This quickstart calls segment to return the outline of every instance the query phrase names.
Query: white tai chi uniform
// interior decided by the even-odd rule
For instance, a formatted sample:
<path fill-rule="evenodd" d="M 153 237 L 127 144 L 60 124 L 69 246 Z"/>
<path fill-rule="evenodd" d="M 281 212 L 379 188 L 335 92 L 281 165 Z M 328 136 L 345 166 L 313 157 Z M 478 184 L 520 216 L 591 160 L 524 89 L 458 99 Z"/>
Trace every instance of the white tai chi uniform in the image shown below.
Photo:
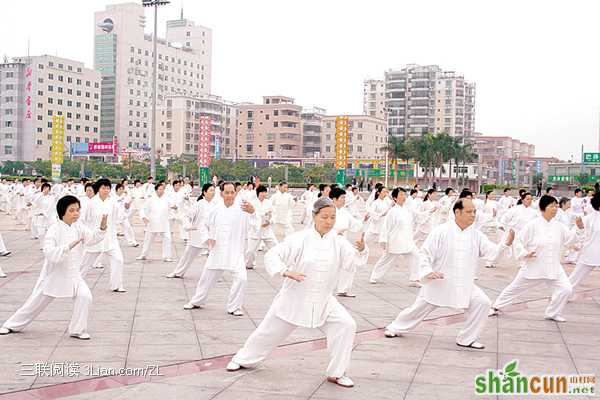
<path fill-rule="evenodd" d="M 244 367 L 252 367 L 264 360 L 280 343 L 298 327 L 321 328 L 326 332 L 330 361 L 326 374 L 331 377 L 341 377 L 349 366 L 356 328 L 356 323 L 349 313 L 336 299 L 332 294 L 337 285 L 340 268 L 352 270 L 367 263 L 368 252 L 367 247 L 360 253 L 343 237 L 331 231 L 322 237 L 313 227 L 291 235 L 268 252 L 265 257 L 265 268 L 270 275 L 274 276 L 288 270 L 304 274 L 307 278 L 301 283 L 285 278 L 281 287 L 266 315 L 258 327 L 247 340 L 243 348 L 237 352 L 232 361 Z"/>
<path fill-rule="evenodd" d="M 268 249 L 274 247 L 278 242 L 272 228 L 272 218 L 273 210 L 271 202 L 269 199 L 265 199 L 261 202 L 257 197 L 251 202 L 260 221 L 260 225 L 251 226 L 248 235 L 248 244 L 246 254 L 246 267 L 250 269 L 254 268 L 254 263 L 259 246 L 261 242 L 264 242 Z"/>
<path fill-rule="evenodd" d="M 466 324 L 457 337 L 457 344 L 467 346 L 477 341 L 486 323 L 491 302 L 487 295 L 473 282 L 478 265 L 479 258 L 483 257 L 492 259 L 496 259 L 506 247 L 503 243 L 497 245 L 491 242 L 484 234 L 470 226 L 463 230 L 452 220 L 432 230 L 422 246 L 420 252 L 420 278 L 423 285 L 414 304 L 402 311 L 392 323 L 387 326 L 388 331 L 399 334 L 410 330 L 419 324 L 426 316 L 438 307 L 447 307 L 465 310 Z M 444 273 L 444 279 L 426 279 L 425 276 L 434 271 Z"/>
<path fill-rule="evenodd" d="M 84 253 L 81 265 L 82 276 L 85 276 L 91 267 L 93 267 L 100 256 L 105 259 L 107 256 L 110 267 L 110 289 L 114 291 L 118 289 L 123 289 L 123 256 L 117 236 L 117 229 L 116 225 L 119 220 L 119 207 L 114 198 L 109 196 L 104 201 L 97 194 L 91 199 L 86 207 L 85 214 L 82 222 L 86 224 L 89 229 L 100 225 L 103 215 L 107 215 L 107 227 L 106 234 L 103 240 L 98 243 L 93 244 L 89 243 L 84 244 Z"/>
<path fill-rule="evenodd" d="M 244 301 L 244 294 L 247 281 L 247 275 L 245 259 L 245 254 L 247 243 L 248 232 L 251 226 L 259 223 L 257 213 L 250 214 L 242 210 L 240 204 L 234 204 L 228 207 L 223 203 L 215 205 L 208 218 L 207 224 L 208 228 L 208 238 L 216 242 L 211 249 L 202 274 L 197 285 L 196 291 L 189 303 L 195 306 L 202 306 L 208 297 L 209 291 L 217 282 L 225 271 L 230 271 L 233 281 L 227 305 L 227 312 L 231 313 L 242 308 Z"/>
<path fill-rule="evenodd" d="M 292 212 L 294 204 L 293 196 L 288 192 L 284 193 L 278 191 L 270 198 L 273 210 L 273 229 L 276 235 L 281 237 L 285 237 L 293 233 L 294 229 L 292 225 Z"/>
<path fill-rule="evenodd" d="M 195 203 L 187 215 L 185 220 L 185 228 L 189 233 L 189 240 L 182 256 L 178 262 L 173 274 L 177 277 L 183 277 L 185 273 L 191 265 L 194 260 L 201 251 L 205 247 L 205 243 L 208 238 L 208 231 L 207 222 L 208 216 L 215 204 L 214 199 L 209 202 L 203 198 Z"/>
<path fill-rule="evenodd" d="M 148 219 L 149 221 L 145 228 L 145 236 L 142 251 L 140 257 L 146 257 L 154 240 L 157 235 L 161 237 L 162 241 L 162 256 L 163 260 L 170 260 L 172 256 L 172 248 L 171 233 L 169 219 L 170 201 L 165 193 L 160 197 L 155 194 L 148 199 L 141 212 L 142 218 Z"/>
<path fill-rule="evenodd" d="M 497 212 L 497 221 L 501 221 L 504 215 L 510 208 L 514 206 L 515 202 L 514 198 L 506 195 L 502 195 L 498 201 Z"/>
<path fill-rule="evenodd" d="M 438 202 L 439 208 L 437 212 L 438 213 L 437 222 L 439 224 L 447 223 L 449 215 L 454 204 L 457 198 L 458 197 L 454 195 L 450 196 L 446 195 L 440 198 Z"/>
<path fill-rule="evenodd" d="M 373 240 L 377 241 L 380 233 L 383 219 L 390 208 L 390 204 L 386 201 L 378 198 L 379 199 L 374 200 L 371 204 L 367 206 L 367 212 L 369 216 L 366 229 L 365 238 L 366 242 Z"/>
<path fill-rule="evenodd" d="M 336 220 L 333 229 L 338 235 L 341 235 L 348 239 L 348 232 L 358 233 L 363 229 L 363 222 L 352 215 L 350 211 L 345 207 L 341 208 L 342 209 L 336 208 Z M 339 273 L 339 278 L 337 288 L 337 293 L 346 294 L 351 293 L 354 279 L 355 271 L 349 270 L 341 269 Z"/>
<path fill-rule="evenodd" d="M 535 219 L 531 221 L 520 231 L 516 237 L 517 259 L 523 262 L 514 280 L 500 293 L 494 304 L 494 308 L 500 309 L 511 304 L 515 298 L 538 285 L 544 283 L 553 289 L 551 301 L 545 312 L 545 317 L 550 318 L 558 317 L 562 309 L 566 304 L 572 292 L 572 287 L 560 262 L 562 249 L 577 239 L 577 227 L 569 230 L 555 218 L 548 221 L 540 215 Z M 524 257 L 535 250 L 536 256 L 531 258 Z"/>
<path fill-rule="evenodd" d="M 40 247 L 43 248 L 44 242 L 44 237 L 49 226 L 55 222 L 55 200 L 53 195 L 49 194 L 45 195 L 40 193 L 32 200 L 32 211 L 31 232 L 32 238 L 39 238 L 40 242 Z"/>
<path fill-rule="evenodd" d="M 408 265 L 410 273 L 409 280 L 414 281 L 419 280 L 419 258 L 418 249 L 414 241 L 413 232 L 413 228 L 414 224 L 412 215 L 405 205 L 400 205 L 396 204 L 388 213 L 383 221 L 381 232 L 379 238 L 379 243 L 386 243 L 386 249 L 375 265 L 370 277 L 370 281 L 374 283 L 381 279 L 390 267 L 396 264 L 401 260 L 405 261 Z"/>
<path fill-rule="evenodd" d="M 595 210 L 583 218 L 583 222 L 585 230 L 585 235 L 582 248 L 579 253 L 578 261 L 576 266 L 569 277 L 570 281 L 574 289 L 595 267 L 600 267 L 600 211 Z"/>
<path fill-rule="evenodd" d="M 179 239 L 186 241 L 190 238 L 187 230 L 185 228 L 185 217 L 187 196 L 181 187 L 178 191 L 174 191 L 168 195 L 169 202 L 171 206 L 176 206 L 176 209 L 170 209 L 170 214 L 169 218 L 174 224 L 178 226 Z M 167 195 L 165 192 L 165 196 Z"/>
<path fill-rule="evenodd" d="M 54 298 L 60 298 L 69 297 L 74 299 L 74 305 L 72 317 L 68 330 L 70 335 L 79 335 L 87 331 L 88 312 L 92 299 L 91 292 L 81 275 L 80 268 L 83 244 L 80 243 L 72 249 L 68 249 L 70 244 L 83 237 L 85 243 L 91 244 L 100 242 L 105 237 L 105 232 L 98 229 L 92 231 L 79 221 L 69 226 L 61 220 L 50 227 L 45 237 L 43 252 L 45 257 L 44 263 L 38 280 L 31 294 L 23 306 L 16 311 L 2 326 L 13 331 L 20 331 L 33 321 L 37 315 L 47 307 Z"/>
<path fill-rule="evenodd" d="M 434 229 L 438 225 L 439 213 L 438 211 L 440 207 L 439 202 L 430 200 L 422 202 L 417 212 L 417 217 L 415 233 L 415 238 L 420 241 L 421 240 L 425 240 L 433 228 Z"/>
<path fill-rule="evenodd" d="M 138 244 L 136 240 L 134 231 L 131 225 L 129 218 L 133 214 L 133 210 L 131 206 L 132 202 L 132 198 L 128 194 L 124 193 L 116 199 L 118 205 L 120 210 L 119 215 L 119 220 L 117 226 L 121 227 L 124 235 L 127 242 L 130 246 L 137 246 Z M 126 205 L 130 205 L 128 209 Z"/>

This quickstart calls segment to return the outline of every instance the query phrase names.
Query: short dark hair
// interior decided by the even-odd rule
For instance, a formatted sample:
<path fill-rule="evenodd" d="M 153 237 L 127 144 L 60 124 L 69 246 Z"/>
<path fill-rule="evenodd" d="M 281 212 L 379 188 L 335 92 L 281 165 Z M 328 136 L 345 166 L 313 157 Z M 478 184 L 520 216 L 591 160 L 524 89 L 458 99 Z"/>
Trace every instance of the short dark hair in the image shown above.
<path fill-rule="evenodd" d="M 545 189 L 545 193 L 547 194 L 552 190 L 554 189 L 552 187 L 548 187 Z"/>
<path fill-rule="evenodd" d="M 285 185 L 289 184 L 285 181 L 281 181 L 279 184 L 279 186 Z"/>
<path fill-rule="evenodd" d="M 159 181 L 159 182 L 155 184 L 155 191 L 157 191 L 161 186 L 165 186 L 165 182 L 163 181 Z"/>
<path fill-rule="evenodd" d="M 400 187 L 396 187 L 392 192 L 391 195 L 393 199 L 396 199 L 398 196 L 400 192 L 402 192 L 406 193 L 406 190 L 404 188 Z"/>
<path fill-rule="evenodd" d="M 452 190 L 453 192 L 453 188 L 449 187 L 447 187 L 444 192 L 445 192 L 445 195 L 448 195 Z"/>
<path fill-rule="evenodd" d="M 375 189 L 377 189 L 384 186 L 383 183 L 379 182 L 375 184 Z"/>
<path fill-rule="evenodd" d="M 222 182 L 221 186 L 221 190 L 224 191 L 225 186 L 230 185 L 232 185 L 235 191 L 236 186 L 235 186 L 234 182 L 230 181 L 225 181 L 223 182 Z"/>
<path fill-rule="evenodd" d="M 554 203 L 558 203 L 555 197 L 548 195 L 544 195 L 540 198 L 539 203 L 539 208 L 541 211 L 545 211 L 547 207 L 548 206 Z"/>
<path fill-rule="evenodd" d="M 469 190 L 467 190 L 463 189 L 460 194 L 459 197 L 459 199 L 463 199 L 469 197 L 473 197 L 473 193 Z M 462 209 L 462 207 L 458 209 Z"/>
<path fill-rule="evenodd" d="M 452 210 L 455 215 L 456 211 L 456 210 L 460 210 L 464 209 L 464 198 L 459 198 L 454 204 Z"/>
<path fill-rule="evenodd" d="M 570 199 L 566 197 L 562 197 L 559 202 L 559 205 L 562 209 L 562 206 L 571 201 L 570 200 Z"/>
<path fill-rule="evenodd" d="M 600 211 L 600 193 L 595 193 L 591 200 L 591 204 L 593 209 L 597 211 Z"/>
<path fill-rule="evenodd" d="M 141 182 L 139 179 L 135 179 L 134 181 L 134 185 L 138 183 L 142 183 Z"/>
<path fill-rule="evenodd" d="M 264 192 L 266 193 L 268 192 L 268 188 L 267 187 L 263 185 L 259 185 L 256 189 L 256 191 L 257 197 L 260 193 Z"/>
<path fill-rule="evenodd" d="M 150 176 L 146 179 L 148 180 L 155 179 L 151 176 Z"/>
<path fill-rule="evenodd" d="M 418 193 L 418 192 L 417 190 L 413 188 L 413 189 L 410 190 L 410 196 L 411 196 L 416 193 Z"/>
<path fill-rule="evenodd" d="M 87 190 L 88 187 L 91 187 L 95 194 L 94 185 L 94 184 L 90 182 L 89 182 L 87 183 L 86 183 L 84 187 L 84 191 Z"/>
<path fill-rule="evenodd" d="M 489 196 L 489 195 L 493 193 L 493 190 L 488 190 L 485 195 L 486 195 L 486 200 Z"/>
<path fill-rule="evenodd" d="M 423 202 L 428 201 L 430 196 L 434 193 L 435 193 L 435 190 L 433 189 L 428 189 L 426 194 L 424 198 L 423 197 Z"/>
<path fill-rule="evenodd" d="M 324 190 L 328 185 L 326 184 L 319 184 L 318 188 L 320 192 L 323 192 Z"/>
<path fill-rule="evenodd" d="M 68 207 L 73 204 L 78 204 L 79 208 L 80 207 L 80 202 L 76 197 L 71 195 L 67 195 L 58 200 L 56 207 L 57 212 L 59 219 L 61 219 L 62 220 L 65 214 Z"/>
<path fill-rule="evenodd" d="M 520 193 L 520 196 L 523 201 L 527 196 L 532 196 L 532 193 L 527 191 L 523 191 L 523 193 Z"/>
<path fill-rule="evenodd" d="M 510 192 L 511 189 L 509 188 L 505 188 L 503 191 L 503 193 Z"/>
<path fill-rule="evenodd" d="M 243 185 L 238 181 L 237 180 L 234 184 L 234 187 L 237 189 L 239 187 Z"/>
<path fill-rule="evenodd" d="M 211 183 L 206 183 L 202 186 L 201 190 L 201 194 L 198 198 L 198 200 L 200 200 L 204 198 L 204 194 L 212 187 L 215 186 Z"/>
<path fill-rule="evenodd" d="M 583 191 L 579 188 L 577 188 L 574 190 L 574 194 L 576 194 L 580 192 L 581 192 Z"/>
<path fill-rule="evenodd" d="M 100 178 L 102 179 L 98 179 L 94 184 L 94 193 L 97 194 L 101 186 L 106 186 L 110 188 L 111 188 L 111 182 L 109 179 L 105 178 Z"/>
<path fill-rule="evenodd" d="M 120 188 L 124 188 L 123 184 L 121 183 L 117 183 L 119 184 L 116 184 L 115 188 L 115 192 L 119 190 Z"/>
<path fill-rule="evenodd" d="M 177 180 L 173 180 L 172 185 L 173 186 L 174 186 L 182 181 L 175 179 Z"/>
<path fill-rule="evenodd" d="M 521 195 L 522 197 L 522 194 L 527 192 L 526 190 L 521 188 L 521 190 L 520 188 L 518 192 L 520 197 Z"/>
<path fill-rule="evenodd" d="M 51 189 L 51 185 L 48 183 L 46 182 L 42 184 L 40 188 L 41 191 L 45 190 L 44 189 L 44 188 L 48 187 L 46 188 Z"/>
<path fill-rule="evenodd" d="M 329 197 L 331 199 L 339 199 L 341 196 L 346 194 L 346 192 L 345 190 L 338 187 L 336 187 L 330 190 Z"/>

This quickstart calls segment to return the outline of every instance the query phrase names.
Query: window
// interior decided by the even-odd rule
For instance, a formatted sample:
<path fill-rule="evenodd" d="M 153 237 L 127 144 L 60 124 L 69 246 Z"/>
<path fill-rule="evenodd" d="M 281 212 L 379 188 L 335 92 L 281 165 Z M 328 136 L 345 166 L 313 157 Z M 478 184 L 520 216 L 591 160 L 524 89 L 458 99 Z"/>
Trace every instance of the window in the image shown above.
<path fill-rule="evenodd" d="M 4 154 L 12 154 L 12 146 L 10 145 L 5 145 L 4 148 Z"/>
<path fill-rule="evenodd" d="M 274 122 L 273 125 L 274 127 L 278 127 L 278 122 Z"/>
<path fill-rule="evenodd" d="M 278 110 L 274 110 L 273 112 L 274 116 L 278 116 L 279 114 L 278 115 Z"/>
<path fill-rule="evenodd" d="M 246 151 L 250 153 L 253 152 L 253 145 L 251 144 L 246 144 Z"/>
<path fill-rule="evenodd" d="M 361 129 L 363 128 L 363 123 L 362 122 L 358 122 L 358 128 Z"/>

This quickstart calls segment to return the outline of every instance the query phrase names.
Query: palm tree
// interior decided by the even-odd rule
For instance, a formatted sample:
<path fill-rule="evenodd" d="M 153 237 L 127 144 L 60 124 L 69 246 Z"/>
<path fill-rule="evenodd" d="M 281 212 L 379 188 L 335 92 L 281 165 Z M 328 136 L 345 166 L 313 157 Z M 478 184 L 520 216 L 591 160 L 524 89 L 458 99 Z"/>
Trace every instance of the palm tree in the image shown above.
<path fill-rule="evenodd" d="M 397 185 L 398 159 L 404 160 L 408 160 L 411 156 L 411 151 L 410 144 L 407 140 L 402 137 L 396 136 L 389 136 L 387 145 L 382 148 L 382 150 L 386 151 L 393 165 L 394 177 L 394 186 L 398 186 Z"/>

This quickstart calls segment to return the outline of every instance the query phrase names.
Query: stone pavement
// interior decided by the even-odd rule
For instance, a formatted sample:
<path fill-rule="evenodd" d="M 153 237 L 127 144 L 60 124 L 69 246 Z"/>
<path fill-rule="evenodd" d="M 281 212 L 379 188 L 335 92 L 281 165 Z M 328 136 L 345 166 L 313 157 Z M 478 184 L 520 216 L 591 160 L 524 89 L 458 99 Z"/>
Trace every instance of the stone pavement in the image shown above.
<path fill-rule="evenodd" d="M 250 271 L 244 317 L 229 316 L 224 309 L 230 282 L 227 274 L 211 293 L 206 308 L 187 311 L 181 308 L 193 294 L 205 257 L 200 257 L 183 280 L 163 278 L 176 265 L 160 262 L 160 244 L 155 245 L 147 262 L 134 260 L 142 249 L 128 247 L 122 241 L 125 263 L 124 281 L 127 292 L 122 295 L 108 291 L 108 268 L 92 270 L 87 279 L 94 297 L 89 326 L 92 341 L 81 341 L 70 338 L 66 331 L 72 308 L 71 299 L 57 299 L 22 333 L 0 336 L 0 399 L 68 398 L 73 399 L 262 399 L 453 399 L 486 398 L 474 394 L 474 377 L 489 368 L 498 369 L 513 359 L 518 359 L 520 373 L 592 373 L 600 376 L 600 271 L 593 272 L 587 282 L 579 288 L 576 301 L 569 303 L 564 314 L 569 322 L 561 324 L 544 320 L 542 315 L 550 294 L 547 288 L 540 286 L 499 318 L 490 318 L 481 340 L 487 347 L 482 352 L 456 347 L 455 337 L 461 325 L 462 315 L 457 310 L 440 309 L 428 317 L 428 321 L 412 333 L 399 338 L 386 339 L 381 329 L 416 298 L 417 289 L 407 286 L 408 273 L 403 266 L 390 271 L 380 284 L 368 284 L 368 275 L 382 250 L 372 244 L 368 268 L 358 271 L 355 281 L 356 298 L 340 299 L 356 320 L 359 332 L 348 375 L 355 381 L 356 388 L 344 389 L 323 381 L 328 358 L 322 330 L 297 329 L 260 368 L 232 373 L 224 371 L 225 364 L 261 321 L 280 285 L 280 278 L 269 279 L 262 265 L 263 254 L 259 253 L 257 270 Z M 38 277 L 42 259 L 39 243 L 30 239 L 28 233 L 9 216 L 1 215 L 0 230 L 12 256 L 0 259 L 0 264 L 9 277 L 0 281 L 0 321 L 7 319 L 26 299 Z M 493 300 L 517 272 L 516 262 L 504 259 L 496 269 L 480 268 L 478 284 Z M 159 365 L 162 376 L 89 376 L 88 365 L 107 368 L 143 368 L 149 365 Z M 62 373 L 30 375 L 32 364 L 58 367 L 70 362 L 80 366 L 79 375 Z M 173 244 L 175 259 L 183 253 L 183 243 L 176 239 Z M 135 220 L 136 236 L 141 243 L 143 236 L 141 223 Z"/>

